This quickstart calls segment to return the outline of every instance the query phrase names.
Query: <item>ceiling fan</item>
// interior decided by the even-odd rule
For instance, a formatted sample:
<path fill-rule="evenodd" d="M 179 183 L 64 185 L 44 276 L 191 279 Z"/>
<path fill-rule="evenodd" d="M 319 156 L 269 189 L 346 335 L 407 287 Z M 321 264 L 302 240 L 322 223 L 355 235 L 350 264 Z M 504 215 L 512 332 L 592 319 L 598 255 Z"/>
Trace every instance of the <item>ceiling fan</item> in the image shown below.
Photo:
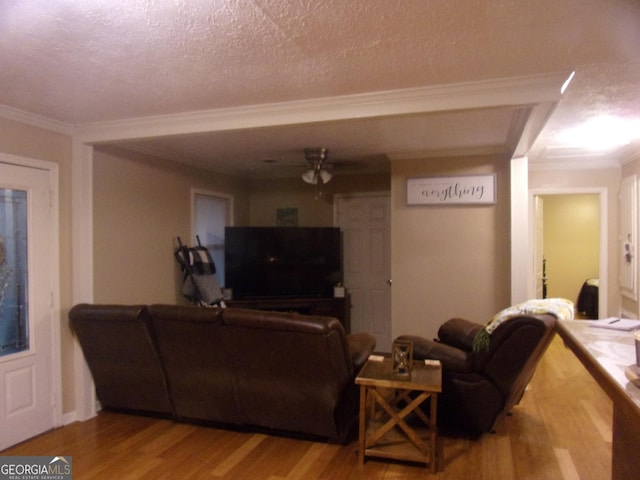
<path fill-rule="evenodd" d="M 305 158 L 309 165 L 309 169 L 302 174 L 301 177 L 305 183 L 316 185 L 316 200 L 322 195 L 321 186 L 329 182 L 334 175 L 330 172 L 333 168 L 333 164 L 328 163 L 327 159 L 329 151 L 327 148 L 319 147 L 314 148 L 305 148 L 304 151 Z"/>

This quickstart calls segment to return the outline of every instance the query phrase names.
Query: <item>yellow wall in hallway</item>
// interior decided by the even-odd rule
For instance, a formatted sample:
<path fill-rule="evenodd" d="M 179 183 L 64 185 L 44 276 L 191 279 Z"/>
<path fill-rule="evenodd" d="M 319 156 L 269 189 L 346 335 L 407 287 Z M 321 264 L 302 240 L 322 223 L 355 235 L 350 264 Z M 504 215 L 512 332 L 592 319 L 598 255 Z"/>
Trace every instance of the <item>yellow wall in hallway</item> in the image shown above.
<path fill-rule="evenodd" d="M 543 195 L 544 215 L 544 255 L 547 261 L 548 297 L 562 297 L 576 302 L 582 285 L 586 279 L 599 277 L 599 243 L 600 207 L 598 195 L 588 194 L 574 194 L 570 195 Z"/>

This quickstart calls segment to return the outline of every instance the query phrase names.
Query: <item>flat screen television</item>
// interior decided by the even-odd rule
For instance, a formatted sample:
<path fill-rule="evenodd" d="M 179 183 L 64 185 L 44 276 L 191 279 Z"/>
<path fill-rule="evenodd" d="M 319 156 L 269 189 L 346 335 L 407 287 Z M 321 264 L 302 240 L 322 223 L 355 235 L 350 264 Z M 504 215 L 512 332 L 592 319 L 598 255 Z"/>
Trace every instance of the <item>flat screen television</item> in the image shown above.
<path fill-rule="evenodd" d="M 333 288 L 338 282 L 342 282 L 342 258 L 341 237 L 339 228 L 329 227 L 226 227 L 225 232 L 225 287 L 232 289 L 234 299 L 258 298 L 333 297 Z"/>

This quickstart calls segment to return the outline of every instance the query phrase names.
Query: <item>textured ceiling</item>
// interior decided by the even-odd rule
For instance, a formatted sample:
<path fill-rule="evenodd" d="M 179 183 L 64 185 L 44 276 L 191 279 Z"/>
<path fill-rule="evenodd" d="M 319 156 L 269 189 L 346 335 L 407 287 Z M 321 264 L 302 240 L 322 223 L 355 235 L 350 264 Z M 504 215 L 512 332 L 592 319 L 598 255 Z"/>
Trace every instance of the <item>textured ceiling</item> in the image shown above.
<path fill-rule="evenodd" d="M 576 71 L 576 75 L 543 131 L 533 151 L 540 157 L 558 149 L 556 136 L 565 128 L 603 114 L 640 119 L 640 3 L 636 0 L 547 0 L 531 2 L 500 0 L 348 0 L 130 0 L 122 3 L 109 0 L 3 0 L 0 4 L 0 105 L 75 126 L 141 118 L 379 92 Z M 126 140 L 132 148 L 165 151 L 173 157 L 201 164 L 236 165 L 251 170 L 259 159 L 276 156 L 288 160 L 289 153 L 305 146 L 328 146 L 339 158 L 387 155 L 396 152 L 456 150 L 505 144 L 514 120 L 496 105 L 485 112 L 472 111 L 469 116 L 446 111 L 440 120 L 434 115 L 344 121 L 329 123 L 307 119 L 305 125 L 197 134 L 194 138 L 172 136 L 159 139 Z"/>

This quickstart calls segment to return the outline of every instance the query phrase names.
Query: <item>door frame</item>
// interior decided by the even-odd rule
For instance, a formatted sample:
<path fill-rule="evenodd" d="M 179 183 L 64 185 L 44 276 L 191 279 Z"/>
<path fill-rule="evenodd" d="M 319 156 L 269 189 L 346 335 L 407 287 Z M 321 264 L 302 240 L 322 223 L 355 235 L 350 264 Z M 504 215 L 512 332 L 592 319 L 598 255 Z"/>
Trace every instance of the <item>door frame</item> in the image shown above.
<path fill-rule="evenodd" d="M 51 340 L 52 361 L 50 367 L 51 383 L 52 387 L 51 398 L 53 405 L 53 427 L 61 426 L 63 421 L 61 352 L 61 317 L 60 294 L 60 252 L 59 239 L 60 235 L 59 224 L 59 165 L 52 162 L 25 157 L 17 156 L 0 152 L 0 163 L 12 165 L 17 167 L 42 170 L 48 173 L 49 179 L 50 203 L 50 210 L 52 221 L 52 235 L 48 242 L 48 253 L 51 259 L 51 274 L 49 280 L 51 295 L 50 302 L 51 316 Z"/>
<path fill-rule="evenodd" d="M 608 189 L 604 187 L 584 187 L 582 188 L 539 188 L 529 189 L 528 213 L 529 233 L 529 243 L 528 256 L 530 260 L 527 270 L 527 288 L 530 298 L 535 298 L 535 267 L 534 263 L 536 242 L 535 227 L 535 204 L 534 200 L 536 196 L 563 195 L 570 195 L 581 194 L 598 195 L 600 212 L 599 239 L 599 288 L 598 295 L 599 307 L 598 312 L 599 318 L 606 318 L 608 310 L 608 236 Z"/>

